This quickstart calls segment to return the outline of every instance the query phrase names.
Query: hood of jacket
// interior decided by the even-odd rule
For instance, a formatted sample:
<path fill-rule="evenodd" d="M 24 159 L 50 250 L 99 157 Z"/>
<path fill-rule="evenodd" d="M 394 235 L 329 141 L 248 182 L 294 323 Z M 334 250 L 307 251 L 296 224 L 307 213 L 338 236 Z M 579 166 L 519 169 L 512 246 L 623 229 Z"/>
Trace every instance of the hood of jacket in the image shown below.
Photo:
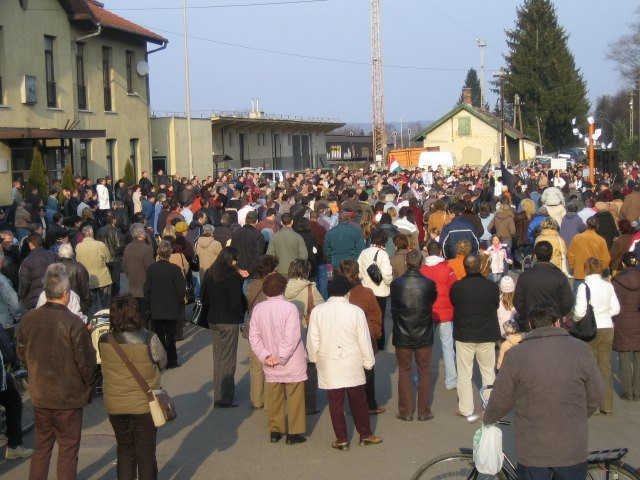
<path fill-rule="evenodd" d="M 292 299 L 298 296 L 303 290 L 307 288 L 308 285 L 312 284 L 312 282 L 308 280 L 300 279 L 289 279 L 284 296 L 288 299 Z"/>
<path fill-rule="evenodd" d="M 495 215 L 495 219 L 498 220 L 504 220 L 510 218 L 514 218 L 514 214 L 513 211 L 509 210 L 499 210 Z"/>
<path fill-rule="evenodd" d="M 627 268 L 620 273 L 614 277 L 612 281 L 621 287 L 632 292 L 636 292 L 640 290 L 640 270 L 631 268 Z"/>
<path fill-rule="evenodd" d="M 432 267 L 437 265 L 445 261 L 446 260 L 442 257 L 438 256 L 428 256 L 425 260 L 424 264 L 427 266 Z"/>
<path fill-rule="evenodd" d="M 199 229 L 203 226 L 200 223 L 194 220 L 190 223 L 189 227 L 189 231 Z"/>
<path fill-rule="evenodd" d="M 199 236 L 197 241 L 198 245 L 202 247 L 203 248 L 207 248 L 212 244 L 215 239 L 212 237 Z"/>

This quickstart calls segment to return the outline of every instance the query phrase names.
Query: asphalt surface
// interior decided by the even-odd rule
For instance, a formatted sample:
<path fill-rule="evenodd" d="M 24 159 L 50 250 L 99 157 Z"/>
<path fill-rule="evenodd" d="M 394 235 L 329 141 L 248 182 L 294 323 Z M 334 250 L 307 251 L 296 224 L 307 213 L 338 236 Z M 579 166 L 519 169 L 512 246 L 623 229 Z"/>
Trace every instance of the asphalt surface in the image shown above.
<path fill-rule="evenodd" d="M 383 444 L 364 447 L 358 445 L 358 437 L 348 416 L 352 446 L 349 452 L 336 451 L 329 446 L 334 439 L 324 390 L 319 392 L 320 414 L 307 417 L 307 443 L 289 446 L 282 440 L 277 445 L 269 442 L 266 412 L 252 410 L 249 400 L 248 342 L 241 338 L 239 343 L 236 396 L 239 409 L 213 409 L 212 390 L 212 352 L 210 331 L 189 325 L 185 331 L 185 340 L 178 344 L 179 361 L 183 367 L 163 373 L 163 386 L 172 396 L 177 406 L 179 419 L 158 430 L 157 458 L 160 479 L 205 479 L 228 480 L 258 478 L 263 480 L 289 478 L 346 480 L 356 478 L 383 479 L 409 479 L 419 466 L 436 456 L 470 446 L 473 434 L 479 426 L 455 415 L 457 404 L 456 391 L 445 391 L 443 369 L 439 347 L 435 345 L 432 372 L 433 420 L 425 422 L 406 422 L 396 419 L 397 401 L 395 358 L 391 344 L 376 356 L 376 381 L 378 402 L 387 408 L 387 412 L 371 418 L 375 433 L 384 439 Z M 104 410 L 101 397 L 97 397 L 84 411 L 84 423 L 77 479 L 116 479 L 116 441 Z M 626 447 L 630 449 L 626 462 L 640 467 L 640 402 L 625 402 L 615 395 L 614 416 L 595 416 L 590 421 L 589 449 Z M 0 464 L 0 478 L 28 479 L 29 460 L 11 460 Z M 508 452 L 514 451 L 512 427 L 505 427 L 504 445 Z M 54 450 L 49 478 L 55 478 L 56 449 Z M 25 446 L 33 446 L 33 431 L 25 436 Z M 392 331 L 388 313 L 386 322 L 387 332 Z M 476 412 L 481 409 L 476 392 Z M 619 381 L 615 377 L 615 387 L 619 393 Z"/>

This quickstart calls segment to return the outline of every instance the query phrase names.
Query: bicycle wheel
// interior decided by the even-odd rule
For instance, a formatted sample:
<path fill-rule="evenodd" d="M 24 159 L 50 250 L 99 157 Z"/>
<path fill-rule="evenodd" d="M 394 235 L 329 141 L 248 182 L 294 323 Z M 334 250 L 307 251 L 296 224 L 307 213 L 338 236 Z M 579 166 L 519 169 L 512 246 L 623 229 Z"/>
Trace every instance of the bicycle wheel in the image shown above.
<path fill-rule="evenodd" d="M 640 477 L 630 465 L 626 464 L 589 464 L 587 472 L 587 480 L 640 480 Z"/>
<path fill-rule="evenodd" d="M 451 479 L 462 479 L 467 480 L 471 479 L 484 480 L 498 479 L 503 480 L 507 480 L 508 477 L 502 472 L 497 475 L 486 475 L 478 473 L 474 467 L 472 455 L 464 453 L 456 453 L 454 454 L 449 454 L 438 457 L 424 464 L 413 476 L 411 480 L 428 480 Z"/>

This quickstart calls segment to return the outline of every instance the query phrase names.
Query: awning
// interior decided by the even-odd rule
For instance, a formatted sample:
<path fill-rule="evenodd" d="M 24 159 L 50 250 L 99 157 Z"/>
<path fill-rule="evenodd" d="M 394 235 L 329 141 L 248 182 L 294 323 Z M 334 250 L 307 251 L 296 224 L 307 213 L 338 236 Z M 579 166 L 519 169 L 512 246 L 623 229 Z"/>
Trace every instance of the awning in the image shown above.
<path fill-rule="evenodd" d="M 0 127 L 0 140 L 25 139 L 68 139 L 91 138 L 106 138 L 106 130 L 75 130 L 55 129 L 23 128 Z"/>

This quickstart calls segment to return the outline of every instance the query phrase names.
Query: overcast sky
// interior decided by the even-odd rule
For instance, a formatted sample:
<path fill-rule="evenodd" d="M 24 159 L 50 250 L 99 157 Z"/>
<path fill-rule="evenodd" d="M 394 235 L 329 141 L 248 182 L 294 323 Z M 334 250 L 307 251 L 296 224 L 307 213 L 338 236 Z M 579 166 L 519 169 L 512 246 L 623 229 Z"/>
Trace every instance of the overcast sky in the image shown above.
<path fill-rule="evenodd" d="M 252 98 L 260 98 L 260 108 L 267 113 L 313 117 L 338 118 L 345 122 L 368 122 L 371 115 L 370 33 L 370 0 L 329 0 L 314 3 L 224 8 L 189 8 L 188 16 L 192 111 L 196 114 L 219 110 L 249 110 Z M 480 56 L 475 40 L 480 37 L 487 42 L 485 63 L 487 80 L 503 63 L 502 55 L 506 49 L 504 29 L 513 29 L 518 2 L 505 0 L 481 2 L 474 0 L 443 1 L 431 0 L 382 0 L 382 27 L 386 117 L 387 122 L 437 119 L 457 102 L 468 67 L 479 68 Z M 599 95 L 613 93 L 623 86 L 614 65 L 605 58 L 608 44 L 627 31 L 637 5 L 635 1 L 556 0 L 559 21 L 569 34 L 569 46 L 586 81 L 591 105 Z M 169 48 L 150 56 L 152 108 L 156 111 L 185 112 L 181 0 L 103 0 L 107 9 L 149 28 L 169 39 Z M 187 0 L 190 7 L 268 2 L 281 0 Z M 271 53 L 254 49 L 261 49 L 345 61 L 337 62 Z M 210 40 L 249 47 L 245 48 L 215 43 Z M 490 105 L 495 105 L 495 96 L 489 95 Z M 163 10 L 159 7 L 178 7 Z"/>

